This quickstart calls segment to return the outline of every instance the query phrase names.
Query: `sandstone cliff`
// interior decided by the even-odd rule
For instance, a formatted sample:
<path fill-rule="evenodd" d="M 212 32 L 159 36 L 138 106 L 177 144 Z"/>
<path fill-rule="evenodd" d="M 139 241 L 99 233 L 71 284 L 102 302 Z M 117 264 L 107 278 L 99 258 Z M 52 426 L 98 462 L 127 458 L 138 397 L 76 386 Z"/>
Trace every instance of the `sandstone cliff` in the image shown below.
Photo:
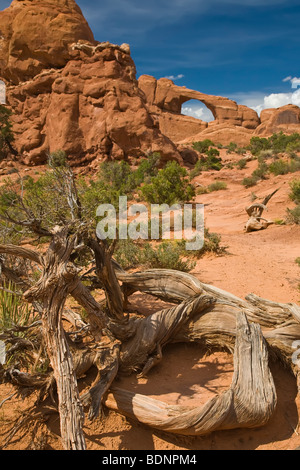
<path fill-rule="evenodd" d="M 275 110 L 265 110 L 260 119 L 255 111 L 223 97 L 207 95 L 200 92 L 177 86 L 168 79 L 157 80 L 153 77 L 145 75 L 136 80 L 136 69 L 127 44 L 118 45 L 95 41 L 93 34 L 74 0 L 13 0 L 11 6 L 0 13 L 0 79 L 4 80 L 7 88 L 7 104 L 13 111 L 13 127 L 16 137 L 15 146 L 20 158 L 28 165 L 45 162 L 49 153 L 61 149 L 66 151 L 74 165 L 86 164 L 91 161 L 105 158 L 122 159 L 141 156 L 159 150 L 164 160 L 193 161 L 194 156 L 185 149 L 188 143 L 206 138 L 224 144 L 234 141 L 241 145 L 247 144 L 253 135 L 269 135 L 280 130 L 287 132 L 300 131 L 300 109 L 295 106 L 288 106 Z M 215 120 L 209 123 L 180 114 L 182 105 L 191 99 L 199 100 L 211 110 Z"/>

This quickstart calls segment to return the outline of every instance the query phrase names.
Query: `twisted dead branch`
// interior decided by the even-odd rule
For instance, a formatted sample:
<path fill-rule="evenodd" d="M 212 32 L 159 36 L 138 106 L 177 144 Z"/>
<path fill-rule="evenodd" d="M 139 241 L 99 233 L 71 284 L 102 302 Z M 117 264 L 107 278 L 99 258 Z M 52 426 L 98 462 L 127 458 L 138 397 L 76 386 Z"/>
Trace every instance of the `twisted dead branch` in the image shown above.
<path fill-rule="evenodd" d="M 40 316 L 41 330 L 51 367 L 43 374 L 31 374 L 14 368 L 1 368 L 1 377 L 20 388 L 38 389 L 43 396 L 56 386 L 62 440 L 65 449 L 84 450 L 86 446 L 83 432 L 84 408 L 89 407 L 88 417 L 92 419 L 99 415 L 104 405 L 157 429 L 179 434 L 200 435 L 216 430 L 263 426 L 272 415 L 276 405 L 276 391 L 268 364 L 268 358 L 279 360 L 291 369 L 298 380 L 300 367 L 292 362 L 293 343 L 300 338 L 300 309 L 298 305 L 276 303 L 250 294 L 243 300 L 217 287 L 203 283 L 192 275 L 176 271 L 156 269 L 135 273 L 125 273 L 113 259 L 114 243 L 110 245 L 100 241 L 80 224 L 78 230 L 74 224 L 81 216 L 81 208 L 73 179 L 69 176 L 65 182 L 72 217 L 71 225 L 48 230 L 35 220 L 30 220 L 30 227 L 39 236 L 46 235 L 51 239 L 47 250 L 42 254 L 27 248 L 11 245 L 0 245 L 0 279 L 4 277 L 15 283 L 26 301 L 31 303 Z M 234 353 L 234 373 L 231 387 L 224 393 L 215 397 L 201 407 L 193 409 L 173 406 L 139 395 L 115 388 L 114 383 L 119 374 L 137 373 L 139 377 L 145 377 L 163 358 L 163 349 L 168 343 L 196 342 L 205 347 L 213 346 Z M 127 312 L 130 296 L 138 291 L 174 304 L 173 306 L 153 313 L 147 317 Z M 39 266 L 40 274 L 39 279 L 29 281 L 12 267 L 6 265 L 6 257 L 21 258 Z M 80 265 L 76 264 L 78 252 L 84 249 L 93 254 L 92 271 L 97 280 L 89 285 Z M 91 388 L 80 397 L 77 381 L 93 366 L 97 368 L 98 374 Z M 262 227 L 261 216 L 274 192 L 261 203 L 249 207 L 246 212 Z M 72 298 L 86 311 L 86 319 L 78 318 L 66 304 L 67 298 Z M 106 302 L 100 302 L 92 291 L 100 288 L 104 291 Z M 75 332 L 65 331 L 65 319 L 77 328 Z M 79 343 L 75 340 L 78 335 L 82 338 Z"/>

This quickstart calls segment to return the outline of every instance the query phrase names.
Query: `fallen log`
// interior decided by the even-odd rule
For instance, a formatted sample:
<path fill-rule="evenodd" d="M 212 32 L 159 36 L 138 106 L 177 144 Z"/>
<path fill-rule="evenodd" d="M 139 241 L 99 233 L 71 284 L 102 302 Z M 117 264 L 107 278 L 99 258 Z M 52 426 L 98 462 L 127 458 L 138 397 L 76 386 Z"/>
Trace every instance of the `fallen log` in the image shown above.
<path fill-rule="evenodd" d="M 151 427 L 168 432 L 185 435 L 202 435 L 218 430 L 259 427 L 265 425 L 274 412 L 277 400 L 274 382 L 268 364 L 268 355 L 266 343 L 261 332 L 259 325 L 249 323 L 245 314 L 240 313 L 237 317 L 235 350 L 234 357 L 234 373 L 231 386 L 227 391 L 209 400 L 205 405 L 194 408 L 172 405 L 168 405 L 158 400 L 121 389 L 113 388 L 104 401 L 105 406 Z"/>

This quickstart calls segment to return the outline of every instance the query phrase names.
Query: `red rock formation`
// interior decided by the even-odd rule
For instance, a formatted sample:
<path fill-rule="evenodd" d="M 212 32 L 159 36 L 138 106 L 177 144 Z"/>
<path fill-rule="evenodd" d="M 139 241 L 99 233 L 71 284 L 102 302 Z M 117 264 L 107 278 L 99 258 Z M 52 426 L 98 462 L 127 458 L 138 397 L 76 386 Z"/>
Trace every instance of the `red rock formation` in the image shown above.
<path fill-rule="evenodd" d="M 221 129 L 235 128 L 239 127 L 252 130 L 256 129 L 260 123 L 259 117 L 255 111 L 245 106 L 239 105 L 234 101 L 227 98 L 217 96 L 207 95 L 200 92 L 177 86 L 171 80 L 163 78 L 157 81 L 154 77 L 144 75 L 139 78 L 139 87 L 145 94 L 146 100 L 151 113 L 157 115 L 160 127 L 163 133 L 169 137 L 177 143 L 195 138 L 199 139 L 202 133 L 206 135 Z M 215 119 L 212 123 L 208 123 L 195 118 L 181 115 L 181 109 L 183 104 L 191 99 L 201 101 L 211 111 Z M 249 132 L 240 130 L 239 133 L 243 135 L 242 141 L 249 140 Z M 226 143 L 228 143 L 228 134 L 226 137 Z M 221 141 L 225 139 L 220 135 Z"/>
<path fill-rule="evenodd" d="M 127 44 L 117 45 L 96 42 L 90 29 L 79 8 L 73 0 L 13 0 L 11 6 L 0 13 L 0 78 L 7 83 L 7 103 L 13 111 L 13 127 L 16 137 L 16 149 L 25 163 L 32 164 L 45 162 L 50 151 L 65 150 L 74 166 L 105 158 L 121 159 L 140 156 L 158 150 L 165 160 L 173 159 L 192 163 L 197 156 L 188 149 L 186 143 L 207 138 L 223 144 L 234 141 L 241 145 L 247 144 L 253 135 L 269 135 L 278 130 L 293 132 L 300 129 L 299 117 L 300 109 L 294 106 L 284 107 L 277 110 L 265 110 L 260 120 L 256 112 L 229 99 L 205 94 L 175 85 L 170 79 L 159 79 L 145 75 L 136 80 L 136 69 Z M 209 123 L 181 114 L 181 105 L 192 99 L 199 100 L 211 110 L 215 120 Z"/>
<path fill-rule="evenodd" d="M 1 12 L 0 23 L 1 38 L 0 51 L 0 62 L 1 76 L 11 83 L 18 83 L 32 78 L 44 69 L 54 67 L 63 67 L 69 59 L 68 46 L 80 39 L 95 43 L 93 34 L 84 18 L 80 9 L 74 0 L 14 0 L 9 8 Z"/>
<path fill-rule="evenodd" d="M 261 116 L 261 125 L 255 130 L 255 134 L 261 136 L 267 136 L 282 131 L 290 134 L 294 132 L 300 132 L 300 108 L 295 105 L 287 105 L 281 107 L 277 109 L 267 109 L 262 111 Z"/>
<path fill-rule="evenodd" d="M 125 44 L 121 46 L 96 42 L 80 10 L 73 0 L 48 0 L 42 3 L 37 0 L 13 1 L 9 8 L 0 13 L 0 29 L 5 42 L 0 58 L 0 75 L 7 83 L 7 102 L 14 112 L 13 121 L 17 150 L 27 164 L 44 163 L 48 153 L 61 149 L 65 150 L 74 164 L 79 165 L 97 158 L 123 158 L 140 156 L 153 151 L 160 151 L 164 159 L 175 159 L 181 162 L 181 157 L 176 147 L 160 130 L 146 107 L 143 94 L 138 88 L 135 65 L 130 55 L 129 46 Z"/>

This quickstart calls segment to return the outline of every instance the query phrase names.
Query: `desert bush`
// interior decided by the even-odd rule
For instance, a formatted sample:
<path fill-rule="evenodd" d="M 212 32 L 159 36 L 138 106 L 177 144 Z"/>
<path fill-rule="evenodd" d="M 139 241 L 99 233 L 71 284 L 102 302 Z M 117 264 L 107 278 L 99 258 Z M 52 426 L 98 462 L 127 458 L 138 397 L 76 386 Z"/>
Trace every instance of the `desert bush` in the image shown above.
<path fill-rule="evenodd" d="M 296 263 L 297 264 L 298 264 L 300 268 L 300 257 L 298 257 L 298 259 L 297 257 L 295 261 Z"/>
<path fill-rule="evenodd" d="M 265 179 L 269 169 L 267 164 L 264 161 L 260 160 L 257 169 L 253 171 L 251 176 L 243 179 L 242 184 L 247 188 L 254 186 L 262 179 Z"/>
<path fill-rule="evenodd" d="M 277 225 L 281 225 L 279 226 L 284 225 L 286 224 L 286 221 L 283 219 L 274 219 L 274 224 Z"/>
<path fill-rule="evenodd" d="M 141 264 L 141 250 L 139 246 L 130 239 L 126 240 L 119 240 L 114 255 L 115 260 L 121 265 L 123 269 L 128 269 L 136 267 Z"/>
<path fill-rule="evenodd" d="M 141 161 L 137 169 L 134 173 L 135 182 L 137 186 L 138 186 L 144 182 L 145 180 L 157 175 L 161 158 L 160 153 L 156 152 L 155 152 L 151 154 L 150 154 L 147 158 Z"/>
<path fill-rule="evenodd" d="M 227 148 L 227 154 L 234 153 L 235 153 L 238 147 L 238 145 L 236 143 L 232 142 L 231 141 Z"/>
<path fill-rule="evenodd" d="M 220 153 L 218 149 L 214 148 L 209 148 L 211 149 L 208 149 L 205 153 L 209 159 L 213 159 L 213 158 L 221 156 L 220 155 Z"/>
<path fill-rule="evenodd" d="M 12 129 L 12 125 L 10 119 L 12 113 L 9 109 L 2 105 L 0 105 L 0 159 L 5 158 L 12 149 L 12 144 L 14 140 L 14 135 Z"/>
<path fill-rule="evenodd" d="M 287 222 L 290 223 L 300 225 L 300 204 L 295 207 L 297 208 L 291 209 L 287 209 Z"/>
<path fill-rule="evenodd" d="M 197 162 L 194 168 L 190 173 L 190 179 L 192 179 L 200 174 L 201 174 L 202 171 L 206 171 L 213 170 L 219 171 L 223 168 L 222 159 L 217 157 L 216 155 L 211 155 L 210 153 L 210 156 L 205 157 L 201 157 Z"/>
<path fill-rule="evenodd" d="M 290 183 L 291 192 L 290 195 L 290 199 L 297 203 L 295 204 L 300 204 L 300 179 L 296 179 Z"/>
<path fill-rule="evenodd" d="M 166 204 L 171 205 L 175 203 L 190 201 L 195 195 L 195 187 L 189 183 L 187 170 L 174 161 L 171 162 L 168 162 L 165 168 L 159 170 L 156 176 L 152 177 L 150 182 L 141 187 L 140 191 L 146 202 L 153 204 Z"/>
<path fill-rule="evenodd" d="M 209 149 L 210 147 L 214 147 L 214 143 L 209 139 L 204 139 L 206 140 L 194 142 L 192 145 L 193 149 L 201 153 L 206 153 Z"/>
<path fill-rule="evenodd" d="M 227 189 L 227 184 L 225 182 L 221 181 L 215 181 L 215 182 L 210 184 L 208 187 L 208 191 L 211 192 L 223 190 Z"/>
<path fill-rule="evenodd" d="M 26 347 L 30 347 L 30 349 L 39 348 L 39 340 L 36 331 L 30 329 L 29 327 L 38 320 L 38 316 L 31 305 L 24 301 L 22 294 L 18 293 L 17 288 L 12 282 L 2 282 L 0 290 L 0 332 L 4 333 L 6 345 L 12 346 L 7 349 L 6 365 L 10 365 L 18 363 L 28 370 L 30 365 L 29 360 L 30 355 L 26 354 Z"/>
<path fill-rule="evenodd" d="M 216 233 L 212 232 L 207 228 L 205 228 L 204 233 L 204 245 L 202 249 L 200 250 L 200 254 L 203 254 L 208 252 L 212 253 L 221 254 L 225 252 L 226 251 L 226 247 L 222 246 L 221 243 L 222 240 L 220 235 Z"/>
<path fill-rule="evenodd" d="M 257 156 L 266 151 L 272 151 L 273 155 L 276 154 L 286 152 L 290 153 L 300 151 L 300 134 L 296 133 L 289 135 L 284 134 L 281 130 L 281 132 L 273 134 L 271 137 L 267 138 L 253 137 L 250 142 L 249 149 L 253 155 Z"/>
<path fill-rule="evenodd" d="M 250 144 L 248 148 L 253 155 L 256 156 L 257 156 L 263 151 L 271 149 L 271 145 L 270 141 L 266 138 L 252 137 L 250 141 Z"/>
<path fill-rule="evenodd" d="M 185 272 L 190 272 L 194 268 L 196 263 L 188 259 L 186 261 L 183 256 L 188 254 L 184 252 L 182 243 L 175 241 L 164 241 L 156 247 L 152 247 L 150 243 L 146 244 L 142 251 L 141 260 L 141 264 L 146 267 L 150 268 L 171 269 L 177 270 Z"/>
<path fill-rule="evenodd" d="M 205 186 L 200 186 L 202 187 L 198 187 L 196 191 L 196 194 L 199 195 L 205 194 L 209 193 L 209 191 L 207 187 Z"/>
<path fill-rule="evenodd" d="M 264 161 L 267 160 L 271 158 L 275 158 L 276 156 L 276 155 L 272 149 L 268 149 L 270 150 L 264 150 L 260 151 L 258 155 L 258 159 L 260 159 L 260 161 Z"/>
<path fill-rule="evenodd" d="M 270 164 L 269 169 L 270 172 L 275 175 L 284 175 L 289 173 L 290 169 L 290 167 L 289 162 L 286 161 L 282 159 L 275 161 L 274 162 Z"/>
<path fill-rule="evenodd" d="M 272 173 L 275 175 L 284 175 L 289 173 L 293 173 L 300 170 L 300 160 L 297 156 L 289 160 L 285 160 L 281 159 L 277 160 L 270 164 L 269 169 L 270 173 Z"/>
<path fill-rule="evenodd" d="M 247 165 L 247 160 L 244 158 L 243 158 L 239 160 L 236 165 L 240 170 L 244 169 Z"/>
<path fill-rule="evenodd" d="M 266 175 L 267 175 L 269 169 L 267 164 L 265 162 L 261 161 L 259 164 L 257 169 L 253 171 L 252 176 L 259 179 L 266 179 Z"/>
<path fill-rule="evenodd" d="M 129 239 L 120 241 L 114 254 L 114 257 L 119 264 L 125 269 L 134 268 L 140 266 L 147 268 L 173 269 L 185 272 L 189 272 L 195 267 L 195 262 L 188 259 L 183 258 L 188 256 L 184 249 L 184 245 L 182 241 L 173 241 L 166 240 L 152 245 L 149 241 L 137 242 Z"/>
<path fill-rule="evenodd" d="M 27 326 L 31 323 L 36 319 L 33 309 L 28 303 L 23 300 L 22 295 L 18 293 L 15 285 L 11 282 L 4 282 L 1 287 L 0 292 L 0 331 L 4 331 L 15 327 L 16 326 L 20 326 L 22 327 Z"/>
<path fill-rule="evenodd" d="M 258 182 L 260 178 L 252 175 L 252 176 L 244 178 L 242 182 L 243 185 L 247 188 L 255 186 Z"/>

